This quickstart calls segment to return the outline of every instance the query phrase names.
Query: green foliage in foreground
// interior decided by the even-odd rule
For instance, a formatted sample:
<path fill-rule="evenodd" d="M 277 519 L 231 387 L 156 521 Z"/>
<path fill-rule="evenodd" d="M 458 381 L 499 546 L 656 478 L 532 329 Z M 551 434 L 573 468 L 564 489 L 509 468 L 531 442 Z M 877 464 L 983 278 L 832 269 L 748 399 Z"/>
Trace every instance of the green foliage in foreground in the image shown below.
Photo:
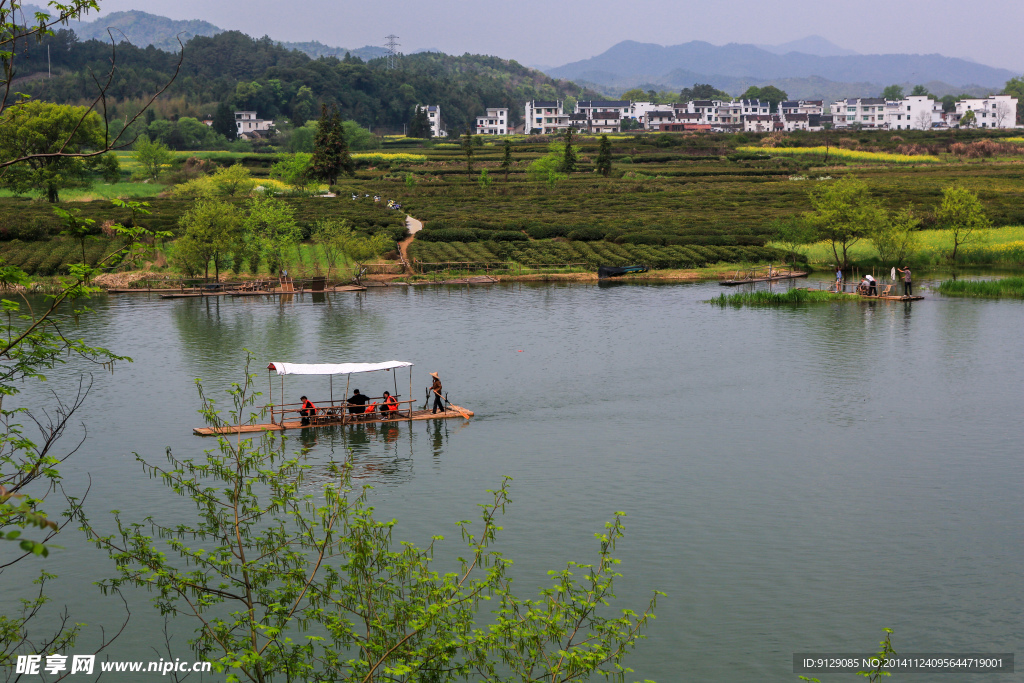
<path fill-rule="evenodd" d="M 860 297 L 821 290 L 798 289 L 794 288 L 783 293 L 760 290 L 752 292 L 739 292 L 731 294 L 722 294 L 716 298 L 708 300 L 705 302 L 723 306 L 727 305 L 740 306 L 769 306 L 792 305 L 808 303 L 818 303 L 859 301 L 864 300 Z"/>
<path fill-rule="evenodd" d="M 195 517 L 166 525 L 155 519 L 131 520 L 114 511 L 118 532 L 100 535 L 78 511 L 78 517 L 94 542 L 114 559 L 119 574 L 101 584 L 107 591 L 131 585 L 149 589 L 160 612 L 195 621 L 195 637 L 189 642 L 198 659 L 208 659 L 232 681 L 559 681 L 586 680 L 596 673 L 621 682 L 628 671 L 622 659 L 633 648 L 653 614 L 657 591 L 643 612 L 611 609 L 617 560 L 611 555 L 623 533 L 621 512 L 596 537 L 600 548 L 594 564 L 569 563 L 564 570 L 550 572 L 551 585 L 532 600 L 512 593 L 511 560 L 494 550 L 501 514 L 510 502 L 508 477 L 481 508 L 482 527 L 458 521 L 461 552 L 445 569 L 434 555 L 444 539 L 436 535 L 425 549 L 393 539 L 397 521 L 379 521 L 367 500 L 369 486 L 353 486 L 350 462 L 312 465 L 301 455 L 290 455 L 272 434 L 264 433 L 254 440 L 224 435 L 202 456 L 181 458 L 168 451 L 166 466 L 139 460 L 152 477 L 195 505 Z M 227 422 L 203 394 L 203 414 L 210 425 L 223 428 L 248 416 L 250 423 L 264 416 L 250 415 L 257 398 L 250 374 L 228 391 L 233 405 Z M 486 620 L 481 618 L 483 604 L 491 605 Z"/>
<path fill-rule="evenodd" d="M 942 282 L 939 287 L 939 292 L 946 296 L 990 298 L 1024 298 L 1024 277 L 1009 277 L 1004 279 L 983 281 L 971 280 L 947 280 Z"/>

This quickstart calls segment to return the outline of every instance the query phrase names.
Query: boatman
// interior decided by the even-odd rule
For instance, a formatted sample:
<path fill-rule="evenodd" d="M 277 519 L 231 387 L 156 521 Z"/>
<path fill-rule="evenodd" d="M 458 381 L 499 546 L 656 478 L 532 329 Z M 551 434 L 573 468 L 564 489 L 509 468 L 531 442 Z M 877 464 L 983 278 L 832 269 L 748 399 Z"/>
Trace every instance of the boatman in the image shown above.
<path fill-rule="evenodd" d="M 904 296 L 912 296 L 912 285 L 911 270 L 908 265 L 908 267 L 899 269 L 899 272 L 903 274 L 904 278 Z"/>
<path fill-rule="evenodd" d="M 434 396 L 434 401 L 432 414 L 436 414 L 439 408 L 444 412 L 447 412 L 443 402 L 442 385 L 439 379 L 438 373 L 434 372 L 429 374 L 434 378 L 430 389 Z"/>
<path fill-rule="evenodd" d="M 302 396 L 300 400 L 302 401 L 302 408 L 299 412 L 301 417 L 301 425 L 306 426 L 310 424 L 310 420 L 309 418 L 316 415 L 317 408 L 306 396 Z"/>

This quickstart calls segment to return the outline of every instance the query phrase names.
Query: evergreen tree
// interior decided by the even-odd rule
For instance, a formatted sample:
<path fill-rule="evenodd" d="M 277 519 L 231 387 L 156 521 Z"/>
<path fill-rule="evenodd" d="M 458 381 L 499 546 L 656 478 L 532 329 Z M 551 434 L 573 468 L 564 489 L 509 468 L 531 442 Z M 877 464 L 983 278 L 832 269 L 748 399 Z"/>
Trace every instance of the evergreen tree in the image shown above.
<path fill-rule="evenodd" d="M 600 142 L 598 154 L 596 161 L 596 169 L 603 177 L 609 177 L 612 169 L 612 162 L 611 145 L 607 135 L 602 135 Z"/>
<path fill-rule="evenodd" d="M 237 135 L 237 129 L 232 110 L 227 103 L 222 101 L 218 106 L 213 118 L 212 129 L 225 137 L 230 141 L 235 140 Z"/>
<path fill-rule="evenodd" d="M 506 138 L 504 142 L 504 149 L 503 158 L 500 167 L 504 170 L 505 180 L 507 183 L 509 173 L 512 163 L 512 144 L 510 139 Z"/>
<path fill-rule="evenodd" d="M 473 174 L 473 158 L 474 154 L 473 143 L 473 136 L 471 128 L 467 123 L 466 132 L 462 140 L 462 147 L 466 156 L 467 166 L 467 174 L 472 177 Z"/>
<path fill-rule="evenodd" d="M 562 171 L 565 173 L 571 173 L 577 170 L 578 161 L 577 152 L 572 143 L 572 127 L 566 129 L 565 138 L 565 145 L 564 154 L 562 162 Z"/>
<path fill-rule="evenodd" d="M 323 104 L 314 141 L 314 149 L 309 172 L 310 177 L 327 182 L 332 185 L 336 184 L 338 177 L 342 172 L 350 176 L 354 175 L 354 165 L 349 152 L 337 106 Z"/>
<path fill-rule="evenodd" d="M 432 134 L 425 106 L 416 105 L 408 128 L 408 137 L 417 138 L 429 139 Z"/>

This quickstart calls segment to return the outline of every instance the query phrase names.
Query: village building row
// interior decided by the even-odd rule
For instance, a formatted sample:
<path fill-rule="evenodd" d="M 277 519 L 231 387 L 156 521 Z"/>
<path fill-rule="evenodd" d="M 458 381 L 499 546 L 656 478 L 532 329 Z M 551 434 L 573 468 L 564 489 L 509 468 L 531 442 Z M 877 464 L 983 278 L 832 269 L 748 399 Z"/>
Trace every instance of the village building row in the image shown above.
<path fill-rule="evenodd" d="M 960 127 L 963 117 L 972 111 L 971 122 L 963 124 L 979 128 L 1016 128 L 1017 99 L 1009 95 L 996 95 L 986 98 L 958 100 L 955 112 L 944 112 L 941 103 L 926 96 L 909 96 L 897 101 L 878 98 L 858 98 L 833 101 L 827 107 L 823 100 L 801 100 L 783 101 L 773 108 L 770 102 L 758 100 L 696 100 L 681 104 L 660 104 L 627 100 L 578 101 L 571 112 L 566 111 L 562 100 L 535 100 L 525 103 L 523 124 L 511 126 L 508 109 L 488 108 L 485 116 L 477 117 L 474 132 L 481 135 L 530 134 L 551 134 L 570 128 L 591 134 L 616 133 L 623 131 L 623 121 L 631 120 L 628 128 L 667 132 L 703 131 L 726 132 L 760 132 L 856 128 L 894 130 L 919 130 Z"/>

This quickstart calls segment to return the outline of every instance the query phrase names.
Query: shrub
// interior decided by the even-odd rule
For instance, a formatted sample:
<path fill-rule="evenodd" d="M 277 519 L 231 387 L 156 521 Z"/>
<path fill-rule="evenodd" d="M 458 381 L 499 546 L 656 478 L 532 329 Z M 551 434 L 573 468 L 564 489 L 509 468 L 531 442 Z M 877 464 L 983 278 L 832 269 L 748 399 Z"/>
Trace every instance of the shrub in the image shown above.
<path fill-rule="evenodd" d="M 625 244 L 644 245 L 650 245 L 661 246 L 665 244 L 665 240 L 663 236 L 655 233 L 645 232 L 633 233 L 624 235 L 617 239 L 616 242 Z"/>
<path fill-rule="evenodd" d="M 495 242 L 523 242 L 528 241 L 528 237 L 521 232 L 508 230 L 501 230 L 497 231 L 491 231 L 488 233 L 488 237 Z"/>
<path fill-rule="evenodd" d="M 529 226 L 526 230 L 529 236 L 535 239 L 547 239 L 557 237 L 565 237 L 569 231 L 565 226 L 546 225 L 538 224 Z"/>
<path fill-rule="evenodd" d="M 598 241 L 604 239 L 605 230 L 598 227 L 581 227 L 571 231 L 566 235 L 569 240 L 574 241 L 581 241 L 585 242 L 592 241 Z"/>
<path fill-rule="evenodd" d="M 474 242 L 479 241 L 478 231 L 473 229 L 448 228 L 436 229 L 429 229 L 425 228 L 417 234 L 417 241 L 421 240 L 431 242 L 440 242 L 444 243 L 457 242 Z"/>

